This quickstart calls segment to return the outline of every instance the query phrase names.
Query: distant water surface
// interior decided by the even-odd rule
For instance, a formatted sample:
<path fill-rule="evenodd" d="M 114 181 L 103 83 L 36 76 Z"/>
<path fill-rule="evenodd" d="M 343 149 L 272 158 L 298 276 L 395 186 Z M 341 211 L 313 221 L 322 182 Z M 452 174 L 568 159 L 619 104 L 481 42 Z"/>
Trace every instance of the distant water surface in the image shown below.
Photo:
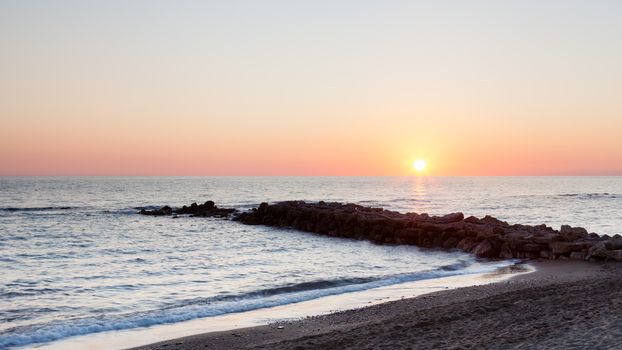
<path fill-rule="evenodd" d="M 0 181 L 0 348 L 29 345 L 58 340 L 71 336 L 110 330 L 135 328 L 249 310 L 421 279 L 489 271 L 504 263 L 481 262 L 466 254 L 425 250 L 406 246 L 380 246 L 365 242 L 319 236 L 295 231 L 244 225 L 220 219 L 154 217 L 136 216 L 137 208 L 184 204 L 213 200 L 220 206 L 248 209 L 263 201 L 299 200 L 352 202 L 406 212 L 441 214 L 458 211 L 477 216 L 491 215 L 511 223 L 583 226 L 591 232 L 610 235 L 622 232 L 622 177 L 471 177 L 458 178 L 370 177 L 269 177 L 47 178 L 7 177 Z"/>

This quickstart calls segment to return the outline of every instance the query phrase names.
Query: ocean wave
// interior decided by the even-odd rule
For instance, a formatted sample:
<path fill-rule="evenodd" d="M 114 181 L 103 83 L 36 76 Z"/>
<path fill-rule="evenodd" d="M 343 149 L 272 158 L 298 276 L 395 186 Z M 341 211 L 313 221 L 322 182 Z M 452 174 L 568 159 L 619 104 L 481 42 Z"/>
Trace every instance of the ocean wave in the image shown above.
<path fill-rule="evenodd" d="M 134 212 L 142 210 L 154 210 L 159 209 L 163 207 L 163 205 L 149 205 L 147 206 L 140 206 L 123 209 L 123 211 L 131 210 Z"/>
<path fill-rule="evenodd" d="M 429 199 L 417 198 L 410 197 L 406 197 L 404 198 L 396 198 L 388 200 L 385 202 L 392 203 L 400 203 L 404 202 L 409 203 L 430 203 L 433 201 Z"/>
<path fill-rule="evenodd" d="M 18 212 L 32 212 L 51 211 L 68 210 L 77 209 L 80 207 L 64 206 L 49 206 L 47 207 L 6 207 L 0 208 L 1 211 Z"/>
<path fill-rule="evenodd" d="M 430 203 L 433 201 L 429 199 L 406 197 L 402 198 L 397 198 L 382 200 L 361 200 L 356 203 L 364 205 L 369 205 L 369 204 L 382 206 L 387 204 L 402 203 Z"/>
<path fill-rule="evenodd" d="M 159 209 L 163 207 L 163 205 L 148 205 L 144 206 L 127 207 L 115 209 L 101 209 L 99 212 L 103 214 L 122 215 L 122 216 L 127 215 L 134 215 L 138 213 L 142 210 L 155 210 Z"/>
<path fill-rule="evenodd" d="M 457 260 L 459 261 L 453 264 L 445 265 L 444 265 L 439 268 L 440 270 L 449 271 L 456 271 L 467 268 L 470 264 L 467 260 Z"/>
<path fill-rule="evenodd" d="M 128 215 L 135 215 L 143 208 L 157 208 L 154 206 L 149 206 L 145 207 L 141 207 L 141 209 L 131 208 L 118 209 L 114 210 L 107 209 L 105 210 L 101 210 L 100 214 L 113 215 L 119 215 L 123 216 Z M 153 209 L 145 209 L 148 210 L 155 210 Z M 158 209 L 161 207 L 157 207 Z"/>
<path fill-rule="evenodd" d="M 283 305 L 315 299 L 327 296 L 359 291 L 403 283 L 459 275 L 490 272 L 515 264 L 511 260 L 492 264 L 473 264 L 466 266 L 466 262 L 444 266 L 438 269 L 418 273 L 393 275 L 380 278 L 357 278 L 313 281 L 261 290 L 243 294 L 190 300 L 158 310 L 116 316 L 73 319 L 43 324 L 11 328 L 0 333 L 0 348 L 29 345 L 36 343 L 50 342 L 72 336 L 174 323 L 196 319 Z"/>
<path fill-rule="evenodd" d="M 286 294 L 309 291 L 315 290 L 319 291 L 327 289 L 335 288 L 352 285 L 359 285 L 383 279 L 381 278 L 370 278 L 351 278 L 327 280 L 319 280 L 292 284 L 253 291 L 241 294 L 225 295 L 208 298 L 201 298 L 189 300 L 181 303 L 182 305 L 201 304 L 210 304 L 216 302 L 239 300 L 252 299 L 275 296 L 282 294 Z M 180 306 L 179 301 L 176 304 L 170 307 L 176 307 Z"/>
<path fill-rule="evenodd" d="M 26 288 L 18 291 L 14 290 L 5 291 L 3 288 L 0 288 L 0 299 L 9 299 L 18 297 L 29 296 L 62 292 L 62 289 L 48 288 Z"/>
<path fill-rule="evenodd" d="M 603 192 L 601 193 L 568 193 L 558 194 L 558 197 L 571 197 L 581 199 L 591 199 L 612 198 L 610 199 L 618 198 L 622 198 L 622 195 L 613 193 Z"/>

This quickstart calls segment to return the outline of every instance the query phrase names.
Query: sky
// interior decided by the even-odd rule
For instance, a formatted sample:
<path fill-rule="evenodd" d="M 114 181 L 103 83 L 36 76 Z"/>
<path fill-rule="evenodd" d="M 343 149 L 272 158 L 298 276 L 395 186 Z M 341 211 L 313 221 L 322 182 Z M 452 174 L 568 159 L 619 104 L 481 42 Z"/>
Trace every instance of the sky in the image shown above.
<path fill-rule="evenodd" d="M 427 161 L 426 175 L 622 175 L 622 1 L 476 1 L 274 1 L 176 1 L 138 0 L 14 1 L 0 0 L 0 175 L 413 175 L 412 162 L 419 158 Z"/>

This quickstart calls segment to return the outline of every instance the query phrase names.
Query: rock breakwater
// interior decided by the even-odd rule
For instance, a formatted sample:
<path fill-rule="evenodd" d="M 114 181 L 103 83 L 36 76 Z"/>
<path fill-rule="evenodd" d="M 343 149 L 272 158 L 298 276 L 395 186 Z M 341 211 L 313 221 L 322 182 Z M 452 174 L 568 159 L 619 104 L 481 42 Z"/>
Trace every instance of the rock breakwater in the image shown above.
<path fill-rule="evenodd" d="M 318 202 L 288 201 L 271 204 L 263 203 L 249 211 L 239 212 L 234 209 L 218 208 L 211 200 L 202 205 L 194 204 L 177 209 L 167 206 L 154 210 L 141 210 L 140 214 L 157 216 L 183 214 L 206 217 L 215 216 L 225 218 L 233 216 L 233 220 L 249 225 L 263 225 L 277 227 L 285 227 L 330 236 L 367 240 L 380 244 L 398 244 L 413 245 L 426 248 L 457 249 L 485 258 L 553 259 L 604 260 L 622 261 L 622 238 L 619 234 L 612 237 L 588 232 L 585 228 L 562 225 L 559 231 L 545 225 L 533 225 L 510 224 L 490 216 L 479 218 L 472 216 L 466 217 L 461 213 L 453 213 L 442 216 L 431 216 L 427 214 L 404 213 L 352 204 Z"/>
<path fill-rule="evenodd" d="M 569 259 L 602 260 L 608 259 L 622 261 L 622 238 L 618 235 L 611 237 L 589 233 L 583 228 L 563 225 L 559 231 L 545 225 L 533 226 L 507 223 L 490 216 L 482 218 L 466 217 L 461 213 L 453 213 L 442 216 L 430 216 L 426 214 L 403 213 L 353 204 L 331 203 L 309 203 L 298 201 L 290 201 L 271 204 L 263 203 L 256 209 L 238 214 L 234 219 L 245 224 L 257 224 L 280 227 L 289 227 L 300 230 L 325 235 L 368 240 L 381 244 L 404 244 L 430 248 L 457 249 L 487 258 Z"/>

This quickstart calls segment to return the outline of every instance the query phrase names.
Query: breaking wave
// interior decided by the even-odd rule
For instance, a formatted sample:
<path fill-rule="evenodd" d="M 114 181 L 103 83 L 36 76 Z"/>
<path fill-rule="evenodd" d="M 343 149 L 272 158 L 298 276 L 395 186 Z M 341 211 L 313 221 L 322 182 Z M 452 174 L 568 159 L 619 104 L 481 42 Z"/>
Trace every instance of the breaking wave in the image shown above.
<path fill-rule="evenodd" d="M 12 328 L 0 333 L 0 348 L 29 345 L 35 343 L 49 342 L 68 337 L 101 332 L 136 328 L 187 321 L 198 318 L 216 316 L 230 313 L 241 312 L 305 301 L 327 296 L 359 291 L 402 283 L 459 275 L 490 272 L 514 264 L 511 260 L 494 264 L 482 264 L 460 261 L 455 264 L 443 266 L 437 269 L 417 273 L 393 275 L 377 278 L 355 278 L 313 281 L 287 285 L 235 295 L 228 295 L 209 298 L 201 298 L 183 301 L 159 310 L 121 315 L 74 319 L 42 324 Z"/>

